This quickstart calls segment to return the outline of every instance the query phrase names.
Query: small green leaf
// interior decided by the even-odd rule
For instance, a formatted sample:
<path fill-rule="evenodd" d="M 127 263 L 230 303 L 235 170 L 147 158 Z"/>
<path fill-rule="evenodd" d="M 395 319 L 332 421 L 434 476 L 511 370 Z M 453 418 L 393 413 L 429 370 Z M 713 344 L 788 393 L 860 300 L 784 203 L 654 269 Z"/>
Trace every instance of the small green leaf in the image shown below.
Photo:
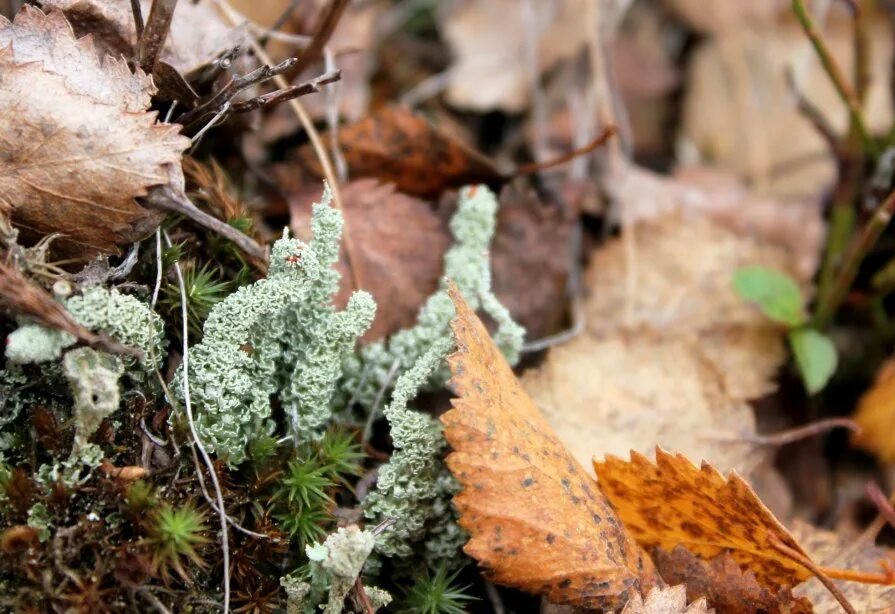
<path fill-rule="evenodd" d="M 755 303 L 764 314 L 769 318 L 793 328 L 801 326 L 806 323 L 806 318 L 802 303 L 802 296 L 797 283 L 790 277 L 777 271 L 760 266 L 741 267 L 734 275 L 733 282 L 735 290 L 743 299 Z"/>
<path fill-rule="evenodd" d="M 805 327 L 792 330 L 789 334 L 789 341 L 791 346 L 806 389 L 812 395 L 823 389 L 837 368 L 837 351 L 830 338 L 814 329 Z"/>

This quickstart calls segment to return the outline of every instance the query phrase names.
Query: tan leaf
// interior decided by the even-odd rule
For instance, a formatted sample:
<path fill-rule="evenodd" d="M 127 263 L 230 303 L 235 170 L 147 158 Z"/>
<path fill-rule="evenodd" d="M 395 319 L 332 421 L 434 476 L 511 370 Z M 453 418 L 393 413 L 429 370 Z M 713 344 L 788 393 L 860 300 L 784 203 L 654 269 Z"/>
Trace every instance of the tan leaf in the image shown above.
<path fill-rule="evenodd" d="M 889 464 L 895 463 L 895 405 L 895 359 L 890 358 L 878 371 L 873 385 L 861 397 L 854 418 L 861 428 L 861 432 L 853 435 L 852 440 L 854 444 L 874 454 L 882 461 Z"/>
<path fill-rule="evenodd" d="M 687 606 L 687 598 L 686 589 L 682 584 L 663 588 L 655 587 L 648 593 L 645 601 L 640 594 L 634 595 L 625 606 L 620 614 L 695 614 L 706 613 L 715 610 L 709 610 L 704 599 L 698 600 Z"/>
<path fill-rule="evenodd" d="M 631 538 L 589 476 L 564 447 L 519 384 L 483 326 L 454 288 L 451 293 L 458 314 L 451 324 L 459 349 L 448 359 L 453 376 L 452 383 L 459 398 L 453 400 L 453 409 L 442 416 L 446 437 L 454 450 L 447 456 L 447 464 L 464 489 L 454 498 L 461 526 L 471 534 L 464 550 L 485 568 L 494 581 L 545 596 L 553 602 L 586 607 L 620 607 L 636 594 L 649 590 L 656 580 L 651 561 Z"/>
<path fill-rule="evenodd" d="M 784 197 L 805 196 L 818 199 L 836 178 L 836 164 L 827 144 L 810 122 L 800 115 L 785 77 L 787 69 L 794 68 L 797 73 L 800 90 L 843 135 L 848 127 L 848 112 L 819 61 L 812 57 L 810 43 L 795 20 L 788 16 L 774 23 L 755 22 L 751 27 L 741 20 L 715 37 L 709 37 L 694 50 L 684 91 L 681 137 L 698 159 L 713 162 L 741 174 L 762 192 Z M 887 83 L 893 56 L 892 34 L 886 18 L 873 20 L 868 36 L 874 42 L 869 64 L 869 85 L 865 114 L 871 132 L 887 131 L 892 119 L 892 99 Z M 838 63 L 847 70 L 853 63 L 852 19 L 845 5 L 833 3 L 823 29 L 823 39 Z M 705 14 L 705 2 L 690 2 Z"/>
<path fill-rule="evenodd" d="M 751 571 L 741 569 L 729 553 L 725 552 L 709 560 L 698 557 L 682 545 L 669 552 L 660 548 L 653 551 L 653 559 L 663 579 L 670 584 L 685 583 L 688 600 L 705 598 L 710 606 L 727 614 L 752 614 L 756 612 L 785 612 L 791 614 L 807 614 L 813 611 L 808 599 L 794 597 L 788 588 L 775 592 L 759 585 Z"/>
<path fill-rule="evenodd" d="M 585 306 L 587 327 L 585 333 L 560 346 L 554 347 L 541 367 L 524 374 L 524 385 L 563 441 L 581 463 L 605 454 L 625 455 L 632 449 L 650 455 L 657 445 L 711 462 L 723 471 L 735 469 L 747 476 L 767 459 L 768 452 L 743 441 L 755 432 L 755 420 L 747 401 L 773 390 L 772 379 L 785 358 L 782 331 L 734 293 L 732 278 L 739 266 L 762 264 L 787 271 L 788 259 L 778 250 L 742 237 L 697 216 L 672 215 L 634 227 L 630 260 L 623 239 L 610 240 L 595 253 L 585 277 L 590 296 Z"/>
<path fill-rule="evenodd" d="M 805 554 L 798 543 L 757 497 L 749 485 L 734 471 L 726 478 L 705 461 L 699 469 L 683 455 L 673 455 L 658 447 L 655 464 L 638 452 L 631 452 L 630 463 L 610 455 L 604 462 L 594 462 L 600 489 L 611 502 L 625 526 L 645 549 L 660 547 L 669 551 L 678 545 L 684 545 L 692 552 L 704 558 L 712 558 L 728 550 L 738 564 L 754 573 L 759 585 L 774 591 L 793 586 L 812 576 L 809 571 L 783 554 L 773 546 L 775 540 L 794 551 Z"/>
<path fill-rule="evenodd" d="M 442 21 L 443 33 L 455 59 L 450 71 L 450 83 L 446 96 L 452 105 L 479 111 L 499 109 L 516 113 L 526 108 L 532 91 L 532 70 L 526 59 L 529 55 L 530 37 L 534 37 L 539 70 L 547 70 L 561 60 L 571 57 L 587 43 L 587 2 L 578 0 L 556 3 L 543 0 L 536 0 L 527 7 L 514 0 L 467 0 L 454 5 L 455 9 Z M 529 8 L 532 14 L 528 23 L 525 11 Z"/>
<path fill-rule="evenodd" d="M 155 123 L 156 115 L 137 108 L 143 101 L 145 77 L 130 75 L 123 62 L 111 61 L 100 65 L 90 39 L 76 40 L 59 15 L 45 16 L 35 9 L 25 6 L 15 24 L 0 21 L 0 37 L 5 37 L 7 48 L 0 50 L 0 113 L 16 120 L 1 123 L 0 136 L 6 154 L 0 160 L 0 206 L 10 213 L 13 223 L 35 237 L 60 232 L 65 235 L 53 245 L 58 251 L 82 258 L 92 258 L 96 253 L 117 251 L 117 245 L 140 239 L 156 227 L 161 215 L 141 208 L 133 199 L 146 194 L 148 187 L 167 184 L 179 175 L 180 154 L 190 142 L 179 134 L 179 126 Z M 125 83 L 97 88 L 77 75 L 81 70 L 111 83 L 121 79 Z M 102 91 L 110 92 L 110 103 L 101 102 Z M 25 58 L 19 61 L 17 48 L 25 47 Z M 41 49 L 49 55 L 46 62 L 40 61 Z M 108 68 L 104 75 L 96 67 Z"/>
<path fill-rule="evenodd" d="M 215 9 L 212 0 L 201 0 L 197 2 L 179 2 L 175 11 L 168 36 L 159 59 L 171 65 L 184 75 L 208 63 L 223 52 L 236 46 L 245 44 L 245 32 L 243 28 L 233 28 L 225 24 Z M 40 0 L 41 6 L 63 10 L 79 36 L 95 32 L 97 42 L 104 52 L 115 57 L 132 55 L 136 37 L 130 0 Z M 144 19 L 150 14 L 151 2 L 147 0 L 140 0 Z"/>
<path fill-rule="evenodd" d="M 817 564 L 827 567 L 857 569 L 875 573 L 883 572 L 880 562 L 887 562 L 891 566 L 895 566 L 895 550 L 877 547 L 871 543 L 865 544 L 857 543 L 852 539 L 842 537 L 833 532 L 824 530 L 804 522 L 797 521 L 793 524 L 792 533 Z M 888 586 L 833 580 L 857 611 L 863 614 L 895 614 L 895 586 Z M 841 607 L 828 590 L 816 579 L 812 579 L 795 590 L 796 595 L 807 598 L 813 603 L 818 614 L 832 614 L 841 612 Z"/>

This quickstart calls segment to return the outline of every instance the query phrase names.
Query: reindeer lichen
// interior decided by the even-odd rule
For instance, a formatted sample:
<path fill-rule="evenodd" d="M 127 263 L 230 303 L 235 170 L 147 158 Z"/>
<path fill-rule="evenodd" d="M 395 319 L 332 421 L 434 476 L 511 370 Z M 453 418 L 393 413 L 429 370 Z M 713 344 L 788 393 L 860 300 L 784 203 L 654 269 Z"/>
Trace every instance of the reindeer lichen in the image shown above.
<path fill-rule="evenodd" d="M 124 345 L 134 347 L 144 352 L 139 364 L 142 369 L 150 370 L 158 367 L 165 354 L 164 325 L 160 317 L 138 298 L 123 294 L 116 290 L 99 287 L 85 288 L 82 294 L 68 299 L 65 306 L 77 322 L 94 332 L 100 331 L 106 333 Z M 75 338 L 65 332 L 47 329 L 35 324 L 25 323 L 7 337 L 6 356 L 11 362 L 20 364 L 45 362 L 60 358 L 63 350 L 75 343 Z M 135 358 L 125 357 L 125 367 L 136 366 Z"/>
<path fill-rule="evenodd" d="M 383 411 L 389 423 L 395 449 L 388 463 L 380 468 L 376 488 L 363 502 L 366 517 L 374 522 L 392 519 L 394 524 L 380 535 L 376 547 L 378 552 L 389 557 L 405 558 L 413 554 L 420 543 L 425 542 L 425 558 L 434 562 L 455 559 L 466 536 L 458 526 L 450 501 L 456 490 L 456 484 L 444 465 L 442 459 L 446 444 L 440 423 L 429 416 L 409 409 L 407 404 L 441 364 L 454 344 L 449 336 L 436 340 L 415 365 L 398 378 L 390 405 Z"/>
<path fill-rule="evenodd" d="M 120 400 L 118 381 L 124 369 L 120 358 L 83 346 L 67 352 L 63 359 L 63 369 L 71 387 L 74 399 L 75 429 L 74 447 L 73 454 L 87 446 L 88 439 L 99 427 L 103 419 L 116 411 Z"/>
<path fill-rule="evenodd" d="M 356 291 L 343 312 L 336 312 L 330 301 L 338 288 L 339 274 L 332 268 L 337 259 L 343 221 L 340 212 L 329 206 L 331 193 L 326 189 L 321 203 L 315 204 L 312 211 L 312 240 L 308 245 L 285 234 L 272 248 L 268 278 L 236 291 L 214 307 L 205 323 L 203 341 L 190 349 L 190 392 L 200 436 L 208 447 L 238 465 L 245 457 L 245 447 L 250 438 L 270 430 L 270 397 L 279 394 L 297 442 L 316 438 L 331 416 L 331 403 L 346 355 L 352 352 L 356 338 L 368 328 L 375 314 L 375 303 L 368 293 Z M 182 369 L 176 377 L 175 391 L 183 395 Z"/>
<path fill-rule="evenodd" d="M 452 302 L 444 291 L 448 279 L 455 282 L 473 309 L 482 307 L 497 324 L 495 342 L 512 365 L 517 361 L 525 330 L 513 321 L 509 313 L 500 303 L 491 290 L 489 248 L 496 228 L 497 198 L 485 185 L 465 187 L 460 192 L 458 208 L 450 222 L 450 229 L 455 241 L 444 257 L 444 274 L 440 290 L 428 298 L 419 313 L 415 326 L 392 335 L 389 339 L 368 345 L 345 362 L 345 378 L 342 385 L 345 396 L 356 399 L 362 406 L 370 407 L 381 390 L 389 387 L 391 374 L 411 368 L 434 343 L 449 336 L 449 324 L 455 313 Z M 446 369 L 439 369 L 428 384 L 429 388 L 443 385 L 447 378 Z"/>

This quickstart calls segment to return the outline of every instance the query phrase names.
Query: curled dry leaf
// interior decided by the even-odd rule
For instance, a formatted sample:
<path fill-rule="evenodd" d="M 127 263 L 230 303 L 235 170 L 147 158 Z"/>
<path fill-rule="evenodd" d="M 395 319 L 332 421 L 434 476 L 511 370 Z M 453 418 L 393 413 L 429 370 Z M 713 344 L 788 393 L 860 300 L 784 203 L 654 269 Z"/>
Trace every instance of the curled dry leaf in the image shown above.
<path fill-rule="evenodd" d="M 181 152 L 190 144 L 175 125 L 155 124 L 156 115 L 145 111 L 152 85 L 142 73 L 131 74 L 123 60 L 106 59 L 100 62 L 90 38 L 77 40 L 60 12 L 47 15 L 26 5 L 13 23 L 0 19 L 0 114 L 16 120 L 3 122 L 0 131 L 5 153 L 0 162 L 0 207 L 9 213 L 13 223 L 33 238 L 59 232 L 64 235 L 53 244 L 57 252 L 88 260 L 100 252 L 117 252 L 117 245 L 138 240 L 155 228 L 161 215 L 139 207 L 134 198 L 146 195 L 150 186 L 163 185 L 181 178 L 179 167 Z"/>
<path fill-rule="evenodd" d="M 805 554 L 799 544 L 765 506 L 746 482 L 734 471 L 726 478 L 705 461 L 699 468 L 681 454 L 673 455 L 657 447 L 655 464 L 639 453 L 632 451 L 630 463 L 610 455 L 604 462 L 594 462 L 600 488 L 617 511 L 624 525 L 643 547 L 651 550 L 657 547 L 670 550 L 681 544 L 702 558 L 712 558 L 728 550 L 736 562 L 753 573 L 758 584 L 772 591 L 794 586 L 810 577 L 811 573 L 800 564 L 785 556 L 773 545 L 775 540 L 801 554 Z"/>
<path fill-rule="evenodd" d="M 747 401 L 773 390 L 772 379 L 785 357 L 783 331 L 734 293 L 733 274 L 742 265 L 761 264 L 788 271 L 789 260 L 777 249 L 743 238 L 702 218 L 673 215 L 633 227 L 633 258 L 628 257 L 623 238 L 609 241 L 595 253 L 585 278 L 589 293 L 585 333 L 551 351 L 541 368 L 525 373 L 524 384 L 562 440 L 583 464 L 603 454 L 625 455 L 632 449 L 650 455 L 657 444 L 710 462 L 724 471 L 735 469 L 747 477 L 767 459 L 768 452 L 745 441 L 755 432 L 755 420 Z"/>
<path fill-rule="evenodd" d="M 400 191 L 419 197 L 436 197 L 447 188 L 477 183 L 494 184 L 502 181 L 501 175 L 489 160 L 456 139 L 441 132 L 425 119 L 403 107 L 386 107 L 368 115 L 362 119 L 339 130 L 339 145 L 352 177 L 375 177 L 384 182 L 393 182 Z M 317 179 L 323 178 L 322 170 L 313 148 L 308 144 L 297 151 L 297 163 Z"/>
<path fill-rule="evenodd" d="M 686 589 L 683 585 L 678 585 L 661 588 L 656 587 L 650 590 L 645 599 L 639 594 L 632 597 L 622 610 L 621 614 L 700 614 L 709 612 L 705 599 L 700 599 L 688 605 Z"/>
<path fill-rule="evenodd" d="M 729 553 L 725 552 L 709 560 L 698 557 L 680 544 L 670 552 L 660 548 L 653 551 L 653 560 L 662 578 L 670 584 L 685 583 L 688 600 L 705 598 L 710 606 L 721 612 L 732 614 L 751 614 L 755 612 L 785 612 L 789 614 L 809 614 L 813 611 L 811 604 L 807 599 L 794 597 L 790 589 L 783 588 L 776 592 L 758 584 L 753 573 L 740 567 Z"/>
<path fill-rule="evenodd" d="M 471 534 L 464 550 L 486 568 L 493 581 L 545 596 L 553 602 L 593 608 L 620 608 L 635 595 L 649 590 L 657 581 L 651 561 L 632 539 L 590 477 L 564 447 L 524 391 L 477 316 L 470 309 L 454 287 L 450 292 L 457 310 L 452 326 L 458 349 L 449 359 L 457 398 L 453 402 L 453 409 L 442 416 L 446 438 L 454 450 L 447 457 L 448 467 L 464 488 L 453 500 L 460 515 L 459 524 Z"/>
<path fill-rule="evenodd" d="M 882 461 L 889 464 L 895 463 L 895 405 L 895 359 L 890 358 L 878 371 L 874 383 L 860 399 L 854 418 L 861 428 L 861 432 L 853 434 L 852 439 L 854 444 L 874 454 Z"/>
<path fill-rule="evenodd" d="M 856 569 L 877 573 L 882 571 L 880 563 L 887 563 L 891 566 L 895 566 L 895 550 L 877 547 L 870 543 L 863 543 L 797 520 L 792 527 L 792 533 L 817 564 L 828 567 Z M 833 580 L 857 611 L 863 614 L 895 614 L 895 586 L 875 585 Z M 832 614 L 841 612 L 841 607 L 828 590 L 816 579 L 812 579 L 796 589 L 795 593 L 812 601 L 816 614 Z"/>
<path fill-rule="evenodd" d="M 245 28 L 233 28 L 224 23 L 215 9 L 211 0 L 178 2 L 160 58 L 164 62 L 186 75 L 208 63 L 227 50 L 245 44 Z M 63 10 L 79 36 L 93 33 L 102 51 L 114 57 L 132 57 L 137 40 L 130 0 L 40 0 L 41 6 Z M 147 0 L 140 0 L 144 20 L 148 17 L 152 3 Z"/>

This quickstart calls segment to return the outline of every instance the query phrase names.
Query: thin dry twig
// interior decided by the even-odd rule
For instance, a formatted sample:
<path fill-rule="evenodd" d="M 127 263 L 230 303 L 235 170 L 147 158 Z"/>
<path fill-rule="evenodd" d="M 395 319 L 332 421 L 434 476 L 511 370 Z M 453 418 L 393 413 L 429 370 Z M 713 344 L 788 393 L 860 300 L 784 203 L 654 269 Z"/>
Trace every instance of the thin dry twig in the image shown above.
<path fill-rule="evenodd" d="M 190 202 L 186 196 L 168 186 L 162 186 L 150 189 L 149 193 L 142 200 L 146 205 L 158 210 L 180 214 L 203 227 L 216 233 L 230 240 L 246 253 L 254 258 L 266 261 L 266 250 L 254 240 L 227 223 L 203 211 Z"/>
<path fill-rule="evenodd" d="M 893 527 L 895 527 L 895 509 L 889 499 L 876 483 L 870 482 L 866 488 L 868 496 L 877 508 L 880 515 L 883 518 Z"/>
<path fill-rule="evenodd" d="M 711 437 L 714 441 L 737 442 L 746 442 L 764 446 L 783 446 L 810 437 L 825 433 L 835 428 L 845 428 L 855 433 L 859 433 L 862 428 L 854 421 L 847 418 L 832 418 L 817 421 L 809 424 L 772 434 L 764 435 L 759 434 L 730 437 Z"/>
<path fill-rule="evenodd" d="M 344 208 L 337 176 L 334 170 L 325 145 L 311 118 L 299 100 L 293 99 L 288 102 L 301 123 L 309 138 L 320 163 L 325 179 L 329 183 L 335 207 L 344 214 Z M 359 289 L 364 288 L 358 264 L 360 260 L 355 256 L 353 243 L 351 237 L 349 221 L 346 216 L 343 227 L 343 243 L 345 247 L 346 263 L 350 271 L 354 288 Z M 226 0 L 215 0 L 215 4 L 222 12 L 225 19 L 233 26 L 238 24 L 238 14 L 229 4 Z M 264 49 L 253 36 L 249 35 L 250 44 L 255 54 L 262 62 L 269 65 L 274 64 Z M 290 85 L 282 75 L 276 75 L 273 82 L 282 89 Z"/>
<path fill-rule="evenodd" d="M 808 557 L 784 544 L 774 535 L 770 535 L 770 539 L 771 545 L 781 553 L 796 562 L 800 564 L 810 571 L 822 582 L 847 613 L 852 614 L 858 614 L 847 598 L 826 573 L 823 569 L 819 567 Z"/>
<path fill-rule="evenodd" d="M 194 444 L 198 449 L 208 469 L 215 493 L 218 514 L 220 518 L 223 562 L 224 602 L 223 606 L 224 614 L 228 614 L 230 601 L 230 578 L 228 525 L 221 486 L 209 454 L 203 444 L 196 428 L 192 410 L 189 383 L 189 347 L 188 336 L 189 332 L 187 298 L 183 273 L 179 262 L 175 262 L 174 266 L 181 296 L 182 340 L 182 374 L 184 406 Z M 170 238 L 165 232 L 165 239 L 170 249 L 171 243 Z"/>
<path fill-rule="evenodd" d="M 331 37 L 345 10 L 349 3 L 348 0 L 331 0 L 327 6 L 321 10 L 321 14 L 314 28 L 313 34 L 310 42 L 300 55 L 296 64 L 289 69 L 286 78 L 290 80 L 299 75 L 310 65 L 322 58 L 324 48 Z"/>
<path fill-rule="evenodd" d="M 246 113 L 267 106 L 273 106 L 312 93 L 319 93 L 324 85 L 335 83 L 341 79 L 341 73 L 338 69 L 324 73 L 315 78 L 297 85 L 290 86 L 262 95 L 253 98 L 249 100 L 233 104 L 231 108 L 233 113 Z"/>
<path fill-rule="evenodd" d="M 138 39 L 142 36 L 144 29 L 144 22 L 142 13 L 142 9 L 140 4 L 140 0 L 130 0 L 131 7 L 134 20 L 135 29 Z"/>
<path fill-rule="evenodd" d="M 154 0 L 143 31 L 140 36 L 137 46 L 137 56 L 140 67 L 149 74 L 153 73 L 157 61 L 168 35 L 176 6 L 178 0 Z"/>

